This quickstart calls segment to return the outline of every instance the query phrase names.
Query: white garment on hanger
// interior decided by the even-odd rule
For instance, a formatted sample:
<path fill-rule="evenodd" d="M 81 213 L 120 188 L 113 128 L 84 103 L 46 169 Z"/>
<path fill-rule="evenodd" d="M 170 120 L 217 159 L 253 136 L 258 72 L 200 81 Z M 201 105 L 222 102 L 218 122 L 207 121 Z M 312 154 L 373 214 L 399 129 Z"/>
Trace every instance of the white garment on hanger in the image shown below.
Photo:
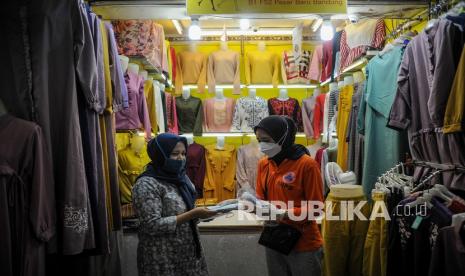
<path fill-rule="evenodd" d="M 320 139 L 318 139 L 314 144 L 307 146 L 307 148 L 309 151 L 311 157 L 314 158 L 316 157 L 316 154 L 318 150 L 322 147 L 322 143 Z"/>
<path fill-rule="evenodd" d="M 155 96 L 154 98 L 156 110 L 156 118 L 159 129 L 159 133 L 166 133 L 164 119 L 163 105 L 160 88 L 158 84 L 154 82 L 154 86 L 153 84 Z"/>
<path fill-rule="evenodd" d="M 372 44 L 374 33 L 375 35 L 376 26 L 378 22 L 378 19 L 363 19 L 358 22 L 354 24 L 351 24 L 345 27 L 346 34 L 347 40 L 347 44 L 351 49 L 360 46 L 368 46 Z"/>

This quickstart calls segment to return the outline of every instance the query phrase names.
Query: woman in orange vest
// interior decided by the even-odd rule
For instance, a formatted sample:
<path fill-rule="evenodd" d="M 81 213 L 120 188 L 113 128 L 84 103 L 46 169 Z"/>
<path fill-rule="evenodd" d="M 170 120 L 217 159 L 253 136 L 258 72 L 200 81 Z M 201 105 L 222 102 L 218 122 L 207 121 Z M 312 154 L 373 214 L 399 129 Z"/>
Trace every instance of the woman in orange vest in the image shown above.
<path fill-rule="evenodd" d="M 266 247 L 266 256 L 269 275 L 288 275 L 297 276 L 301 275 L 314 276 L 321 276 L 322 238 L 316 221 L 307 219 L 301 220 L 295 220 L 293 215 L 298 216 L 308 211 L 301 201 L 316 201 L 323 202 L 322 181 L 319 166 L 310 156 L 305 147 L 294 143 L 297 127 L 291 118 L 274 115 L 263 119 L 254 129 L 261 151 L 268 156 L 259 161 L 256 189 L 257 198 L 268 201 L 293 202 L 293 208 L 286 208 L 284 216 L 278 220 L 278 224 L 286 224 L 299 230 L 302 234 L 288 255 Z"/>

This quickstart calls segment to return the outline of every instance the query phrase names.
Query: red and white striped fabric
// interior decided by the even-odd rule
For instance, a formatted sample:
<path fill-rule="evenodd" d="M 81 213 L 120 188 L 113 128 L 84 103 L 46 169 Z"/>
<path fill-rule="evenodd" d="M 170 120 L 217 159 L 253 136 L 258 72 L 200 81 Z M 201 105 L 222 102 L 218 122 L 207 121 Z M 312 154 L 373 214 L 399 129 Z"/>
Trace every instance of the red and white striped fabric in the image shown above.
<path fill-rule="evenodd" d="M 305 84 L 310 81 L 309 74 L 309 70 L 311 59 L 311 52 L 305 50 L 301 52 L 300 57 L 296 59 L 293 51 L 284 51 L 283 54 L 281 63 L 282 69 L 282 75 L 284 84 L 296 84 L 300 83 Z"/>
<path fill-rule="evenodd" d="M 353 48 L 349 48 L 347 41 L 347 34 L 344 30 L 342 33 L 340 45 L 341 63 L 340 72 L 346 68 L 350 65 L 357 59 L 366 53 L 369 48 L 381 49 L 384 45 L 385 36 L 386 36 L 385 24 L 383 19 L 378 19 L 372 41 L 370 45 L 363 45 Z"/>

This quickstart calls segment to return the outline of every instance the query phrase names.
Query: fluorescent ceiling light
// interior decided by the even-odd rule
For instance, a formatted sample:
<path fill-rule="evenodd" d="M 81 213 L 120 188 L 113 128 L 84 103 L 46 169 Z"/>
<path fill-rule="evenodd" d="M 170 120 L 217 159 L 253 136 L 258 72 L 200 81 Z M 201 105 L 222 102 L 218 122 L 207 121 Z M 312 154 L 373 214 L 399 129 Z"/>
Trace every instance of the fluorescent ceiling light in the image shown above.
<path fill-rule="evenodd" d="M 263 85 L 257 84 L 259 85 L 249 85 L 248 88 L 253 88 L 257 89 L 264 88 L 273 88 L 273 85 Z"/>
<path fill-rule="evenodd" d="M 219 137 L 217 136 L 224 137 L 239 137 L 244 135 L 241 133 L 205 133 L 205 132 L 201 135 L 204 137 Z"/>
<path fill-rule="evenodd" d="M 216 85 L 216 88 L 225 89 L 232 89 L 235 87 L 232 85 L 224 84 L 222 85 Z M 198 86 L 196 85 L 183 85 L 183 88 L 190 89 L 197 89 Z M 242 84 L 241 83 L 240 88 L 244 88 L 246 86 Z"/>
<path fill-rule="evenodd" d="M 321 18 L 319 18 L 313 22 L 312 27 L 311 27 L 313 32 L 315 32 L 319 29 L 323 22 L 323 19 Z"/>
<path fill-rule="evenodd" d="M 250 20 L 246 18 L 242 18 L 244 19 L 240 19 L 240 29 L 243 30 L 248 30 L 250 27 Z"/>
<path fill-rule="evenodd" d="M 188 89 L 193 89 L 197 88 L 197 85 L 183 85 L 183 88 Z"/>
<path fill-rule="evenodd" d="M 321 38 L 323 41 L 327 41 L 331 40 L 334 36 L 334 28 L 332 25 L 331 21 L 328 20 L 328 21 L 323 22 L 320 33 Z"/>
<path fill-rule="evenodd" d="M 308 84 L 289 84 L 287 85 L 278 85 L 278 88 L 314 88 L 318 87 L 316 85 Z"/>
<path fill-rule="evenodd" d="M 200 40 L 200 39 L 202 35 L 202 31 L 197 21 L 192 21 L 192 22 L 189 28 L 189 34 L 188 32 L 189 38 L 189 39 L 194 40 Z"/>
<path fill-rule="evenodd" d="M 286 88 L 290 89 L 295 88 L 295 89 L 304 88 L 314 88 L 318 87 L 316 85 L 308 84 L 289 84 L 285 85 L 278 85 L 278 88 Z M 253 88 L 257 89 L 264 88 L 273 88 L 273 85 L 269 85 L 263 84 L 264 85 L 258 84 L 256 85 L 249 85 L 248 88 Z"/>
<path fill-rule="evenodd" d="M 242 35 L 246 36 L 263 35 L 292 35 L 293 32 L 292 29 L 286 29 L 276 28 L 278 29 L 273 28 L 270 28 L 266 29 L 261 29 L 255 32 L 252 30 L 242 30 L 236 29 L 228 30 L 228 35 L 231 36 L 238 36 Z M 205 30 L 205 29 L 201 31 L 201 35 L 204 36 L 219 36 L 223 35 L 224 31 L 220 29 L 213 29 Z"/>
<path fill-rule="evenodd" d="M 216 85 L 216 88 L 223 89 L 233 89 L 234 87 L 234 85 L 231 85 L 226 84 L 222 85 Z M 246 86 L 244 85 L 240 85 L 240 88 L 244 88 Z"/>
<path fill-rule="evenodd" d="M 179 21 L 180 20 L 173 19 L 172 22 L 176 29 L 179 35 L 182 35 L 183 33 L 183 29 Z"/>

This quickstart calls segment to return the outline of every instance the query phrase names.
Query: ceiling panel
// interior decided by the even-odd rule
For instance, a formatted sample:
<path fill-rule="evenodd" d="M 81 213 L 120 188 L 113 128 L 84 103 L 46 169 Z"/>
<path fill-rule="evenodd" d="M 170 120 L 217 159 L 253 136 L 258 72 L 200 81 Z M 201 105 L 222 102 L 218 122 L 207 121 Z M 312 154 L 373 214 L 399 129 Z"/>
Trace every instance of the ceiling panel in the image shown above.
<path fill-rule="evenodd" d="M 181 0 L 129 1 L 111 1 L 92 1 L 92 9 L 98 14 L 102 15 L 103 18 L 108 20 L 115 19 L 152 19 L 164 26 L 166 36 L 176 36 L 178 33 L 171 19 L 176 19 L 180 21 L 186 35 L 191 21 L 186 13 L 185 0 Z M 220 29 L 224 26 L 228 29 L 239 29 L 239 18 L 246 16 L 251 18 L 251 26 L 262 28 L 292 28 L 300 24 L 304 24 L 304 33 L 311 33 L 310 27 L 313 22 L 320 15 L 302 14 L 258 14 L 254 15 L 218 16 L 204 16 L 200 18 L 200 24 L 203 29 Z M 349 14 L 358 16 L 360 18 L 371 17 L 410 18 L 424 10 L 427 6 L 427 1 L 391 1 L 361 0 L 359 1 L 349 1 L 348 14 L 335 14 L 331 18 L 335 27 L 344 25 L 347 19 Z"/>

